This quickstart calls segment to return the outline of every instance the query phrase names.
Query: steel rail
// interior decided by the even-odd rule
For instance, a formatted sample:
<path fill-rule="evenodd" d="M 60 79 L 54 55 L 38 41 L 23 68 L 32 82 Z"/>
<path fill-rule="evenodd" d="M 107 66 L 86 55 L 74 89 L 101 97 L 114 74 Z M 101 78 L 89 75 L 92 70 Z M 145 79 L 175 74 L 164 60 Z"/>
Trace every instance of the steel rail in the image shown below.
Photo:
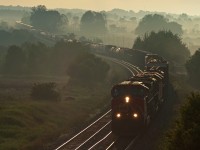
<path fill-rule="evenodd" d="M 110 60 L 111 61 L 120 65 L 127 69 L 132 75 L 132 76 L 136 76 L 134 75 L 140 72 L 142 72 L 142 70 L 141 70 L 137 67 L 127 62 L 119 60 L 115 58 L 112 58 L 104 56 L 99 56 L 102 57 L 103 57 Z M 64 143 L 55 149 L 56 150 L 61 150 L 62 147 L 63 149 L 65 145 L 66 145 L 79 136 L 79 135 L 84 134 L 85 131 L 89 129 L 89 128 L 95 124 L 108 114 L 112 111 L 110 110 L 107 112 L 95 121 L 81 131 L 68 140 Z M 96 135 L 100 132 L 100 130 L 101 130 L 108 125 L 111 121 L 109 121 L 109 122 L 98 131 L 91 136 L 78 146 L 75 150 L 78 150 L 79 149 L 86 143 Z M 91 150 L 96 145 L 101 142 L 109 136 L 112 132 L 109 132 L 106 136 L 99 141 L 90 148 Z M 109 149 L 114 145 L 116 141 L 114 141 L 106 148 Z"/>
<path fill-rule="evenodd" d="M 105 125 L 96 132 L 86 140 L 82 143 L 76 148 L 74 149 L 77 150 L 81 148 L 81 147 L 91 139 L 101 131 L 111 123 L 111 121 L 107 122 L 109 123 L 105 123 L 107 124 Z"/>
<path fill-rule="evenodd" d="M 136 74 L 140 72 L 143 72 L 141 69 L 136 66 L 133 65 L 133 64 L 126 62 L 125 61 L 110 57 L 106 56 L 104 56 L 97 54 L 99 55 L 95 54 L 99 57 L 101 57 L 107 59 L 120 65 L 124 67 L 130 71 L 133 76 L 135 76 L 135 73 L 130 69 L 133 69 L 136 73 Z"/>
<path fill-rule="evenodd" d="M 137 135 L 129 144 L 125 149 L 126 150 L 134 150 L 132 149 L 133 145 L 140 136 L 141 135 Z"/>
<path fill-rule="evenodd" d="M 55 149 L 55 150 L 59 150 L 67 144 L 77 137 L 89 128 L 93 125 L 99 121 L 109 113 L 112 111 L 110 110 L 107 112 L 95 121 L 91 124 L 78 133 L 67 141 Z"/>
<path fill-rule="evenodd" d="M 110 135 L 111 135 L 112 131 L 110 131 L 107 135 L 97 142 L 88 149 L 89 150 L 90 150 L 100 143 L 104 140 Z"/>
<path fill-rule="evenodd" d="M 106 149 L 107 150 L 109 150 L 115 145 L 116 141 L 116 140 L 112 142 Z"/>
<path fill-rule="evenodd" d="M 133 77 L 134 75 L 135 77 L 135 73 L 130 69 L 132 69 L 134 68 L 129 69 L 131 68 L 128 67 L 124 64 L 116 60 L 110 60 L 124 67 L 130 71 Z"/>

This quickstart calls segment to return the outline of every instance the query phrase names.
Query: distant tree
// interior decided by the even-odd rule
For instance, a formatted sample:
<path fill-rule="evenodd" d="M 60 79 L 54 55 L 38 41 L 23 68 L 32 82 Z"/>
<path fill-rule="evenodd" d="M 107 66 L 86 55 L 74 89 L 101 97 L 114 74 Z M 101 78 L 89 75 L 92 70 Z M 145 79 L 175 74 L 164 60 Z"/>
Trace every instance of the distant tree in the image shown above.
<path fill-rule="evenodd" d="M 4 73 L 7 74 L 13 75 L 14 73 L 14 75 L 23 74 L 25 72 L 26 56 L 24 52 L 20 47 L 16 46 L 10 46 L 7 52 L 5 60 L 4 69 Z"/>
<path fill-rule="evenodd" d="M 36 40 L 36 39 L 33 34 L 26 30 L 22 30 L 23 29 L 19 30 L 11 30 L 7 31 L 3 30 L 0 30 L 0 45 L 6 45 L 4 46 L 15 45 L 19 45 L 23 43 L 28 41 L 35 42 Z"/>
<path fill-rule="evenodd" d="M 72 14 L 73 13 L 69 12 L 65 15 L 70 19 L 72 18 Z"/>
<path fill-rule="evenodd" d="M 9 26 L 7 22 L 3 21 L 1 21 L 0 24 L 0 30 L 9 30 Z"/>
<path fill-rule="evenodd" d="M 85 33 L 92 34 L 103 34 L 107 31 L 106 26 L 107 22 L 105 17 L 106 16 L 100 13 L 91 11 L 88 11 L 84 13 L 81 19 L 80 26 L 81 31 Z"/>
<path fill-rule="evenodd" d="M 99 58 L 93 55 L 94 54 L 87 53 L 83 53 L 77 57 L 70 65 L 68 69 L 68 74 L 70 77 L 72 82 L 73 81 L 78 81 L 81 85 L 81 83 L 89 85 L 92 83 L 104 81 L 109 69 L 109 65 L 104 62 Z"/>
<path fill-rule="evenodd" d="M 24 29 L 20 29 L 22 30 L 13 30 L 12 32 L 12 36 L 10 40 L 11 40 L 11 43 L 18 45 L 23 43 L 25 42 L 32 41 L 30 42 L 35 42 L 36 40 L 36 39 L 32 33 Z"/>
<path fill-rule="evenodd" d="M 8 41 L 11 40 L 11 33 L 7 31 L 4 30 L 0 30 L 0 45 L 7 45 L 11 42 Z"/>
<path fill-rule="evenodd" d="M 77 29 L 77 27 L 79 24 L 79 18 L 80 20 L 79 16 L 73 16 L 73 24 Z"/>
<path fill-rule="evenodd" d="M 26 43 L 21 46 L 24 51 L 26 52 L 27 60 L 26 65 L 27 69 L 26 69 L 28 74 L 39 74 L 48 73 L 50 68 L 50 61 L 49 59 L 50 51 L 47 46 L 42 43 L 38 42 L 40 43 L 34 44 L 30 43 Z"/>
<path fill-rule="evenodd" d="M 195 55 L 192 55 L 186 63 L 186 67 L 189 77 L 190 80 L 192 84 L 199 88 L 200 88 L 200 83 L 197 81 L 199 81 L 200 73 L 200 49 L 198 50 L 193 54 Z"/>
<path fill-rule="evenodd" d="M 152 32 L 149 34 L 145 34 L 144 38 L 140 37 L 136 38 L 135 43 L 134 41 L 133 49 L 139 49 L 152 52 L 153 53 L 160 54 L 158 55 L 162 56 L 172 63 L 185 64 L 186 60 L 188 59 L 190 55 L 190 51 L 177 35 L 174 34 L 170 31 L 159 31 L 158 33 Z"/>
<path fill-rule="evenodd" d="M 178 20 L 182 22 L 189 22 L 193 20 L 186 14 L 184 13 L 180 15 L 179 14 Z"/>
<path fill-rule="evenodd" d="M 172 33 L 176 34 L 181 35 L 183 34 L 182 26 L 179 24 L 175 22 L 169 22 L 168 25 L 168 31 L 169 29 Z"/>
<path fill-rule="evenodd" d="M 66 16 L 65 15 L 61 15 L 58 11 L 51 10 L 47 10 L 46 6 L 40 5 L 39 6 L 35 7 L 32 8 L 32 12 L 30 18 L 31 25 L 33 25 L 35 27 L 46 31 L 53 32 L 57 31 L 63 25 L 68 24 L 68 20 Z"/>
<path fill-rule="evenodd" d="M 80 42 L 78 42 L 75 40 L 74 40 L 70 42 L 61 41 L 57 42 L 53 48 L 53 50 L 51 56 L 51 60 L 53 68 L 53 70 L 52 71 L 57 74 L 64 74 L 66 73 L 66 69 L 77 56 L 82 54 L 84 52 L 89 50 L 88 48 L 83 46 Z"/>
<path fill-rule="evenodd" d="M 169 22 L 164 16 L 156 14 L 152 15 L 148 15 L 144 16 L 135 30 L 135 33 L 139 35 L 144 35 L 145 33 L 149 33 L 153 31 L 156 32 L 163 30 L 168 31 L 170 30 L 171 31 L 175 34 L 182 35 L 183 33 L 182 26 L 180 24 L 173 22 Z"/>

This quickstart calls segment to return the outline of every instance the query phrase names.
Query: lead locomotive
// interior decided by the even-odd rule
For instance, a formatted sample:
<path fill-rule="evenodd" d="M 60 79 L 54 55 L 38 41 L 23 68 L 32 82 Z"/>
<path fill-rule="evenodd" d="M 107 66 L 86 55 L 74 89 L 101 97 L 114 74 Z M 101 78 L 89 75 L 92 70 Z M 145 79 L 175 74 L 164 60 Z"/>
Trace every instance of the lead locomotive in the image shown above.
<path fill-rule="evenodd" d="M 147 54 L 145 57 L 145 66 L 146 70 L 129 79 L 118 84 L 114 85 L 111 91 L 112 99 L 111 105 L 112 111 L 112 120 L 111 127 L 114 134 L 119 135 L 133 135 L 137 134 L 137 132 L 142 130 L 147 127 L 152 119 L 161 107 L 161 105 L 166 99 L 167 94 L 168 74 L 168 62 L 161 57 L 157 55 L 153 54 Z"/>

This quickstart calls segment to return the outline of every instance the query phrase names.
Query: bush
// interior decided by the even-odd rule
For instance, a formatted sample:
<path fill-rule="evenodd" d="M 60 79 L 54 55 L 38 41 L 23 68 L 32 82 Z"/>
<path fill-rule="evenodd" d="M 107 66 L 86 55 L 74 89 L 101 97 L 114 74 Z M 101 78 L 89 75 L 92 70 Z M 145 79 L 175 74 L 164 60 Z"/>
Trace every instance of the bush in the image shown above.
<path fill-rule="evenodd" d="M 105 81 L 107 74 L 109 70 L 110 69 L 108 64 L 101 59 L 92 54 L 88 53 L 82 53 L 81 55 L 77 56 L 75 60 L 70 64 L 68 69 L 67 72 L 70 77 L 70 80 L 73 81 L 77 81 L 86 85 L 88 85 L 92 83 L 97 83 Z"/>
<path fill-rule="evenodd" d="M 55 101 L 60 100 L 60 94 L 57 90 L 56 92 L 56 84 L 52 82 L 48 83 L 46 83 L 34 84 L 31 90 L 31 97 L 36 100 L 50 100 Z"/>

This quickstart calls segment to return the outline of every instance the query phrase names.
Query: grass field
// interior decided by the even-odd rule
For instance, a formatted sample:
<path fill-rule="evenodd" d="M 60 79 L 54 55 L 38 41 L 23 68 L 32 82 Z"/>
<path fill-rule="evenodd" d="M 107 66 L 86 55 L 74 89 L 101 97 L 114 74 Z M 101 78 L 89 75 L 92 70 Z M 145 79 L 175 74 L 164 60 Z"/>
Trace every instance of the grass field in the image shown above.
<path fill-rule="evenodd" d="M 106 82 L 99 81 L 91 87 L 92 86 L 67 85 L 68 79 L 67 77 L 47 77 L 43 76 L 31 77 L 0 77 L 0 149 L 5 150 L 32 150 L 47 149 L 49 145 L 63 135 L 67 135 L 90 120 L 96 115 L 101 112 L 102 109 L 110 104 L 110 89 L 112 85 L 110 81 L 117 82 L 127 77 L 127 72 L 122 68 L 110 63 L 112 69 L 110 71 Z M 43 82 L 55 82 L 62 98 L 61 101 L 34 100 L 30 98 L 30 93 L 33 83 L 40 83 Z"/>

